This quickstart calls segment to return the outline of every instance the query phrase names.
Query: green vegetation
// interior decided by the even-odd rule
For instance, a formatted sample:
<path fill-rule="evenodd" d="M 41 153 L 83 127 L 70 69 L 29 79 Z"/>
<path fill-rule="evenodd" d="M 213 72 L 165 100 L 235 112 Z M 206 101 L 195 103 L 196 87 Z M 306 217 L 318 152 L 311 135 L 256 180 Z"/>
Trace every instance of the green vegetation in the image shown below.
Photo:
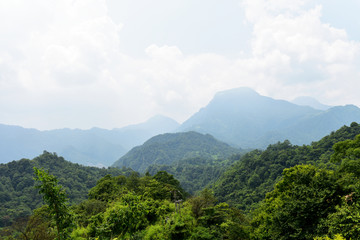
<path fill-rule="evenodd" d="M 66 204 L 63 190 L 57 183 L 57 179 L 43 171 L 35 170 L 37 177 L 42 183 L 39 187 L 44 195 L 44 201 L 49 204 L 36 210 L 28 221 L 17 221 L 10 227 L 2 233 L 5 239 L 63 239 L 206 239 L 236 239 L 240 236 L 244 239 L 248 239 L 249 220 L 238 210 L 230 208 L 226 203 L 217 204 L 211 190 L 205 189 L 198 195 L 189 199 L 185 198 L 186 194 L 180 186 L 178 181 L 171 175 L 165 172 L 160 172 L 153 176 L 148 175 L 141 177 L 135 173 L 128 176 L 115 176 L 107 175 L 100 179 L 95 186 L 89 192 L 89 198 L 79 204 L 75 204 L 69 209 Z M 38 225 L 34 224 L 35 219 Z"/>
<path fill-rule="evenodd" d="M 65 191 L 70 192 L 71 188 L 59 186 L 56 171 L 53 175 L 35 166 L 35 177 L 43 199 L 30 215 L 12 221 L 10 226 L 0 228 L 0 236 L 4 239 L 181 239 L 253 239 L 258 240 L 281 239 L 310 239 L 323 240 L 360 239 L 360 126 L 353 122 L 349 128 L 345 126 L 319 141 L 307 146 L 294 146 L 288 141 L 271 145 L 265 151 L 255 150 L 242 156 L 236 155 L 225 160 L 215 159 L 189 158 L 167 167 L 185 174 L 179 176 L 186 177 L 193 170 L 193 175 L 206 179 L 205 174 L 198 173 L 194 167 L 207 164 L 212 167 L 207 174 L 218 167 L 223 169 L 230 166 L 224 173 L 219 170 L 220 179 L 191 196 L 183 189 L 179 181 L 171 174 L 163 170 L 151 175 L 148 171 L 144 176 L 124 168 L 122 174 L 105 174 L 88 191 L 87 198 L 80 201 L 68 200 Z M 52 167 L 64 159 L 46 152 L 39 158 L 43 161 L 49 161 Z M 188 165 L 192 166 L 187 171 L 178 170 Z M 116 171 L 116 169 L 98 169 L 102 171 Z M 167 166 L 153 166 L 154 171 L 159 168 Z M 202 186 L 195 176 L 193 181 Z M 3 199 L 7 198 L 6 194 L 2 194 Z M 86 171 L 95 171 L 91 168 Z"/>
<path fill-rule="evenodd" d="M 336 163 L 330 162 L 330 157 L 333 152 L 332 146 L 336 143 L 348 139 L 352 139 L 358 134 L 360 134 L 360 125 L 354 123 L 349 127 L 345 126 L 325 137 L 318 142 L 314 142 L 310 145 L 298 146 L 293 145 L 288 141 L 271 145 L 265 151 L 257 150 L 251 151 L 242 157 L 222 175 L 214 185 L 215 196 L 222 202 L 226 202 L 233 206 L 248 211 L 251 209 L 256 208 L 258 203 L 264 198 L 266 194 L 274 189 L 274 185 L 282 178 L 282 173 L 285 168 L 293 167 L 298 164 L 312 164 L 324 168 L 328 168 L 332 169 L 336 168 Z"/>
<path fill-rule="evenodd" d="M 61 185 L 58 185 L 58 180 L 54 176 L 50 175 L 45 171 L 34 167 L 35 175 L 35 180 L 41 182 L 41 184 L 35 187 L 39 189 L 39 193 L 43 195 L 43 200 L 47 205 L 49 209 L 49 213 L 52 217 L 56 224 L 57 236 L 59 240 L 63 239 L 67 239 L 69 236 L 67 230 L 72 224 L 72 218 L 67 204 L 67 200 L 66 194 L 64 190 Z"/>
<path fill-rule="evenodd" d="M 217 179 L 220 178 L 227 168 L 236 161 L 240 158 L 241 154 L 235 154 L 224 160 L 220 159 L 208 159 L 199 157 L 193 158 L 185 159 L 175 162 L 170 165 L 158 165 L 154 164 L 149 166 L 146 171 L 153 175 L 160 171 L 165 171 L 173 175 L 180 182 L 182 187 L 189 193 L 193 194 L 199 191 L 212 184 L 214 184 Z"/>
<path fill-rule="evenodd" d="M 42 155 L 31 160 L 25 159 L 4 164 L 0 164 L 0 203 L 2 207 L 0 209 L 0 228 L 11 225 L 15 219 L 30 216 L 33 210 L 41 206 L 42 202 L 41 196 L 38 194 L 38 190 L 34 188 L 35 184 L 34 177 L 34 167 L 48 169 L 50 174 L 56 175 L 59 182 L 65 189 L 69 197 L 70 204 L 78 203 L 86 199 L 89 189 L 95 186 L 98 179 L 110 173 L 115 176 L 123 174 L 128 175 L 133 171 L 125 168 L 121 169 L 111 168 L 106 169 L 104 168 L 86 167 L 69 162 L 60 157 L 55 154 L 51 153 L 45 151 Z"/>
<path fill-rule="evenodd" d="M 360 218 L 360 177 L 359 170 L 360 134 L 353 140 L 347 140 L 334 145 L 334 153 L 331 160 L 340 162 L 340 166 L 336 167 L 334 171 L 310 165 L 300 165 L 284 170 L 282 179 L 275 185 L 275 189 L 269 193 L 254 214 L 252 225 L 254 229 L 253 235 L 255 239 L 329 239 L 329 236 L 340 240 L 342 236 L 346 239 L 360 239 L 360 230 L 359 226 Z"/>
<path fill-rule="evenodd" d="M 198 157 L 208 159 L 214 159 L 214 160 L 227 158 L 233 154 L 239 153 L 241 151 L 217 140 L 209 134 L 204 135 L 196 132 L 186 132 L 184 133 L 178 133 L 158 135 L 150 139 L 140 146 L 134 148 L 112 165 L 115 167 L 123 167 L 121 166 L 129 167 L 136 171 L 143 172 L 145 171 L 147 167 L 153 164 L 160 165 L 169 165 L 177 162 L 181 160 Z"/>

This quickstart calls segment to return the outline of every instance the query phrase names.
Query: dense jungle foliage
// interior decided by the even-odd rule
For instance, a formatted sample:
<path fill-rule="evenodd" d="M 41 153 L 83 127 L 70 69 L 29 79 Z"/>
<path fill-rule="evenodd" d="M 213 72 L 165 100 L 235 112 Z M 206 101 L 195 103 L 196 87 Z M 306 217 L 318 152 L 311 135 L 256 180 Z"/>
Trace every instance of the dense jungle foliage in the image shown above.
<path fill-rule="evenodd" d="M 193 194 L 215 183 L 215 181 L 221 177 L 227 168 L 240 159 L 241 155 L 240 153 L 231 156 L 226 159 L 215 159 L 200 157 L 184 159 L 173 163 L 170 165 L 159 165 L 155 164 L 148 167 L 146 171 L 153 175 L 160 171 L 165 171 L 171 174 L 180 181 L 182 187 L 189 193 Z"/>
<path fill-rule="evenodd" d="M 332 147 L 335 143 L 349 139 L 353 139 L 358 134 L 360 134 L 360 125 L 352 122 L 351 126 L 345 126 L 316 142 L 314 142 L 310 145 L 294 146 L 288 141 L 271 145 L 265 150 L 255 150 L 248 153 L 241 157 L 217 180 L 213 186 L 214 192 L 219 201 L 224 202 L 243 210 L 249 211 L 254 208 L 256 208 L 258 203 L 263 200 L 266 194 L 274 189 L 275 184 L 282 178 L 282 174 L 284 169 L 300 164 L 309 164 L 323 168 L 335 169 L 339 163 L 330 162 L 330 157 L 334 151 Z"/>
<path fill-rule="evenodd" d="M 317 142 L 307 146 L 294 146 L 288 141 L 272 145 L 263 151 L 255 150 L 241 157 L 227 170 L 211 188 L 206 188 L 191 196 L 184 191 L 179 181 L 165 171 L 160 171 L 155 174 L 148 173 L 142 176 L 135 172 L 120 175 L 108 174 L 98 180 L 96 184 L 89 190 L 87 199 L 77 203 L 70 201 L 65 194 L 70 188 L 61 186 L 60 178 L 53 176 L 56 172 L 51 173 L 39 168 L 33 169 L 31 174 L 36 180 L 37 189 L 45 204 L 34 210 L 30 216 L 16 219 L 11 225 L 1 229 L 0 235 L 5 239 L 160 239 L 312 239 L 320 240 L 331 239 L 360 239 L 360 126 L 353 122 L 350 127 L 344 127 Z M 54 154 L 44 153 L 55 158 Z"/>
<path fill-rule="evenodd" d="M 205 189 L 197 196 L 186 199 L 187 195 L 181 187 L 179 182 L 166 172 L 162 171 L 153 176 L 148 175 L 141 177 L 135 173 L 128 176 L 115 176 L 107 175 L 99 180 L 96 186 L 89 191 L 89 198 L 79 204 L 69 206 L 66 199 L 58 196 L 64 193 L 64 189 L 57 185 L 57 179 L 43 170 L 35 169 L 39 182 L 38 188 L 42 189 L 43 199 L 47 204 L 35 210 L 33 215 L 25 221 L 21 219 L 2 231 L 3 236 L 8 239 L 130 239 L 236 239 L 240 236 L 248 237 L 249 222 L 239 210 L 230 208 L 226 203 L 216 204 L 216 200 L 210 190 Z"/>
<path fill-rule="evenodd" d="M 33 167 L 48 169 L 50 173 L 56 175 L 61 185 L 63 185 L 69 197 L 69 203 L 74 204 L 79 203 L 87 198 L 87 194 L 90 189 L 96 185 L 97 180 L 108 174 L 116 175 L 128 175 L 134 172 L 130 169 L 105 168 L 87 167 L 69 162 L 60 157 L 55 154 L 44 151 L 44 153 L 32 160 L 24 159 L 17 161 L 13 161 L 6 164 L 0 164 L 0 201 L 1 205 L 0 212 L 0 228 L 6 226 L 11 225 L 15 219 L 28 216 L 32 213 L 32 211 L 42 205 L 41 197 L 35 188 L 34 173 Z"/>

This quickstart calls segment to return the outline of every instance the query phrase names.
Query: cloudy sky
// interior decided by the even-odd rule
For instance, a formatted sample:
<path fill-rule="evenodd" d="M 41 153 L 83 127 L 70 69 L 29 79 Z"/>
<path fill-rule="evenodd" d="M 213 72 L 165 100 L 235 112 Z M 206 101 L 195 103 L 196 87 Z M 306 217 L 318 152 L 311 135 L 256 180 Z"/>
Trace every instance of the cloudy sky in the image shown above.
<path fill-rule="evenodd" d="M 263 95 L 279 99 L 291 100 L 298 96 L 312 96 L 327 105 L 360 104 L 360 19 L 357 15 L 360 10 L 360 0 L 241 0 L 151 0 L 0 0 L 0 123 L 43 129 L 52 129 L 65 127 L 87 129 L 95 126 L 110 129 L 144 121 L 156 114 L 163 114 L 181 122 L 207 104 L 216 92 L 247 85 Z"/>

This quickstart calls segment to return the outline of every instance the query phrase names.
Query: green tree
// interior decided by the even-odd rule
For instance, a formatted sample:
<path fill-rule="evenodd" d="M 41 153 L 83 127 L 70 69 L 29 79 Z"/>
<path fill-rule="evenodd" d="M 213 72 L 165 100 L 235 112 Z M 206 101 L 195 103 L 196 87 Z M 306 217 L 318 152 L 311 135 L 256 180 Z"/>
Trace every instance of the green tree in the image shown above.
<path fill-rule="evenodd" d="M 127 193 L 129 194 L 122 195 L 120 199 L 110 204 L 110 205 L 103 214 L 98 214 L 97 217 L 91 219 L 92 221 L 89 225 L 89 233 L 91 237 L 102 237 L 106 239 L 116 237 L 125 238 L 130 235 L 131 236 L 146 228 L 148 225 L 153 224 L 162 216 L 170 212 L 169 203 L 156 201 L 150 198 L 146 198 L 141 195 L 137 195 L 134 193 Z"/>
<path fill-rule="evenodd" d="M 127 183 L 127 179 L 125 176 L 121 176 L 113 177 L 109 174 L 102 178 L 97 182 L 96 186 L 91 189 L 90 190 L 88 194 L 90 199 L 94 199 L 104 201 L 112 201 L 117 198 L 119 198 L 122 194 L 127 192 L 127 190 L 125 186 Z"/>
<path fill-rule="evenodd" d="M 333 236 L 336 234 L 340 234 L 347 239 L 360 239 L 360 185 L 359 181 L 360 177 L 360 135 L 358 135 L 352 140 L 348 140 L 336 143 L 333 147 L 335 153 L 331 156 L 331 160 L 335 162 L 340 162 L 341 164 L 337 171 L 339 177 L 338 181 L 344 190 L 344 194 L 342 194 L 342 202 L 336 208 L 336 212 L 332 214 L 326 219 L 325 223 L 329 228 L 329 235 Z"/>
<path fill-rule="evenodd" d="M 50 213 L 56 224 L 57 232 L 57 239 L 61 240 L 62 239 L 67 239 L 68 233 L 68 229 L 72 224 L 72 217 L 69 210 L 67 203 L 68 200 L 65 191 L 60 184 L 59 186 L 57 178 L 45 171 L 45 170 L 34 167 L 34 172 L 36 177 L 34 179 L 41 183 L 35 187 L 39 189 L 39 193 L 43 195 L 44 202 L 48 205 Z"/>
<path fill-rule="evenodd" d="M 263 204 L 256 214 L 252 223 L 255 228 L 255 239 L 311 239 L 328 233 L 328 227 L 322 223 L 330 214 L 336 211 L 335 207 L 341 202 L 342 189 L 337 182 L 337 175 L 332 171 L 318 168 L 311 165 L 299 165 L 284 170 L 282 180 L 276 185 L 274 190 L 267 195 Z"/>
<path fill-rule="evenodd" d="M 341 164 L 339 171 L 342 172 L 351 173 L 355 175 L 353 176 L 360 177 L 360 160 L 359 162 L 360 156 L 360 135 L 358 135 L 352 140 L 348 140 L 336 143 L 333 147 L 334 151 L 334 153 L 331 157 L 331 161 L 336 162 L 340 162 Z"/>
<path fill-rule="evenodd" d="M 192 212 L 195 218 L 197 219 L 204 214 L 204 209 L 207 208 L 212 207 L 214 206 L 216 201 L 217 201 L 213 193 L 210 189 L 206 188 L 200 192 L 199 196 L 194 197 L 190 199 L 189 200 L 189 204 L 190 202 Z"/>
<path fill-rule="evenodd" d="M 153 177 L 154 179 L 165 186 L 168 186 L 168 188 L 172 188 L 173 190 L 173 195 L 171 196 L 172 200 L 177 200 L 181 199 L 184 200 L 187 196 L 188 195 L 183 189 L 180 184 L 180 182 L 176 179 L 175 179 L 173 175 L 170 174 L 165 171 L 158 171 Z"/>
<path fill-rule="evenodd" d="M 355 197 L 353 194 L 349 194 L 346 199 L 341 206 L 336 206 L 336 213 L 330 214 L 326 221 L 326 222 L 329 227 L 329 234 L 332 235 L 340 234 L 347 239 L 360 239 L 360 203 L 355 203 Z"/>

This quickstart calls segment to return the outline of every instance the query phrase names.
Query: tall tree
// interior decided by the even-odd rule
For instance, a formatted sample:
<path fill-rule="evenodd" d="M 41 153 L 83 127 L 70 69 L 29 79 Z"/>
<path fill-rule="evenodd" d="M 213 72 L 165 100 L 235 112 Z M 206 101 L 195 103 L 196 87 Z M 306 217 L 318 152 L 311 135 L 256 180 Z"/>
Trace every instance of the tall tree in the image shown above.
<path fill-rule="evenodd" d="M 34 166 L 34 172 L 36 177 L 34 179 L 41 183 L 35 187 L 39 189 L 39 193 L 43 195 L 43 199 L 45 203 L 49 206 L 50 213 L 52 217 L 56 224 L 57 232 L 57 240 L 67 239 L 68 234 L 67 230 L 72 224 L 72 217 L 70 213 L 69 208 L 67 204 L 68 199 L 64 189 L 63 189 L 61 185 L 58 185 L 58 181 L 57 178 L 50 174 L 46 171 L 42 169 L 38 169 Z"/>

